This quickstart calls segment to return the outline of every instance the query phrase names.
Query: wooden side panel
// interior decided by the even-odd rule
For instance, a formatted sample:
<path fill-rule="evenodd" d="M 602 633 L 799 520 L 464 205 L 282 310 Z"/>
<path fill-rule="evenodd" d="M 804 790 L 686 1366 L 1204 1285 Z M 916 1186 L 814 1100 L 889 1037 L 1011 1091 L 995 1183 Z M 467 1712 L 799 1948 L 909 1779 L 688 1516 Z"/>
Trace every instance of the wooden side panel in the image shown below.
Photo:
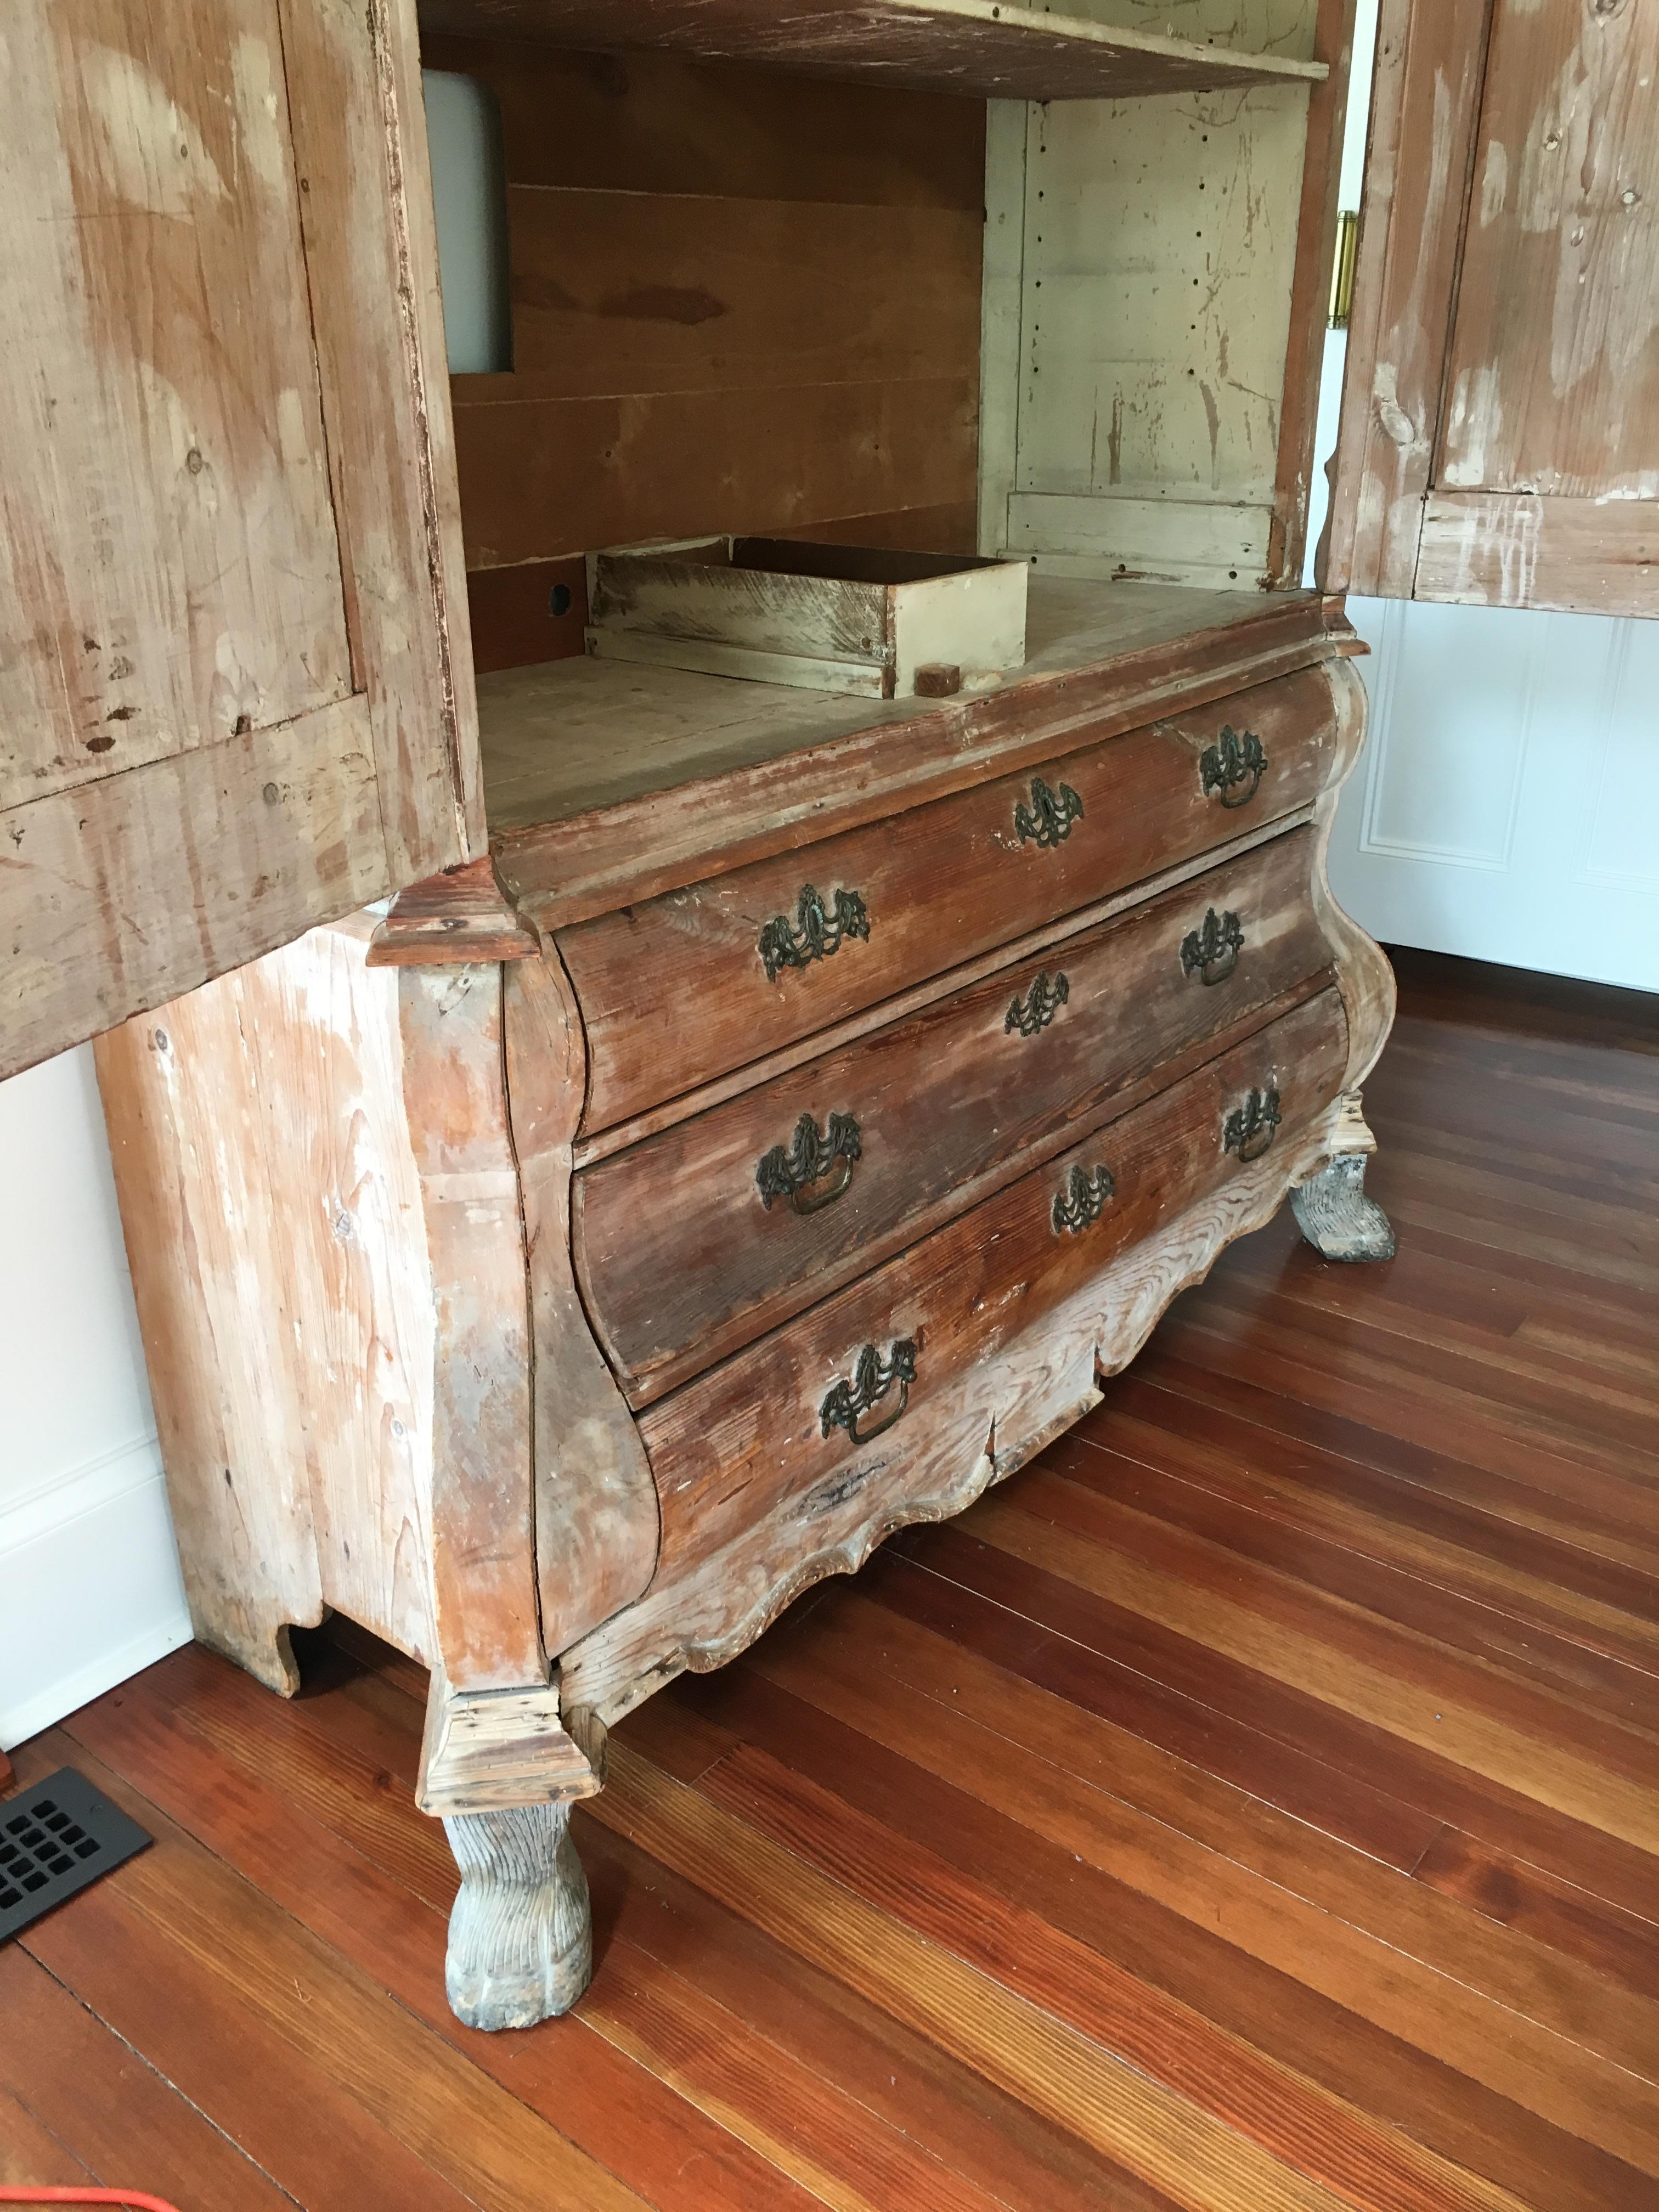
<path fill-rule="evenodd" d="M 401 1649 L 429 1660 L 434 1650 L 428 1572 L 434 1321 L 418 1178 L 404 1121 L 397 975 L 365 970 L 366 921 L 320 930 L 99 1040 L 97 1056 L 125 1234 L 185 1580 L 198 1633 L 281 1690 L 296 1686 L 285 1632 L 334 1604 Z"/>
<path fill-rule="evenodd" d="M 1445 411 L 1435 474 L 1443 491 L 1479 489 L 1622 501 L 1659 499 L 1659 132 L 1655 130 L 1655 83 L 1659 76 L 1659 16 L 1642 4 L 1528 4 L 1528 0 L 1497 0 L 1493 12 L 1470 209 L 1447 368 Z"/>
<path fill-rule="evenodd" d="M 431 1568 L 436 1644 L 445 1681 L 457 1693 L 544 1684 L 548 1672 L 538 1627 L 536 1579 L 528 1278 L 523 1219 L 506 1100 L 501 966 L 481 963 L 406 969 L 398 988 L 405 1111 L 425 1219 L 437 1347 L 431 1448 Z"/>
<path fill-rule="evenodd" d="M 519 1162 L 531 1283 L 536 1547 L 543 1637 L 549 1653 L 556 1653 L 642 1592 L 654 1571 L 659 1525 L 655 1486 L 631 1413 L 588 1328 L 573 1274 L 570 1239 L 571 1147 L 586 1080 L 585 1046 L 575 997 L 550 945 L 541 960 L 515 963 L 505 969 L 507 1074 L 513 1145 Z"/>
<path fill-rule="evenodd" d="M 588 55 L 469 39 L 428 38 L 425 62 L 483 77 L 501 101 L 508 198 L 514 337 L 512 373 L 453 380 L 467 559 L 496 667 L 580 648 L 580 625 L 544 619 L 544 588 L 502 634 L 501 591 L 482 577 L 613 544 L 726 531 L 812 534 L 854 520 L 878 542 L 970 550 L 973 541 L 984 109 L 971 101 L 799 79 L 657 54 Z"/>
<path fill-rule="evenodd" d="M 10 216 L 0 272 L 0 595 L 8 634 L 0 657 L 0 807 L 132 769 L 317 709 L 353 690 L 319 394 L 307 318 L 298 184 L 283 120 L 281 33 L 276 0 L 185 0 L 162 21 L 135 0 L 21 1 L 0 25 L 0 181 Z M 268 323 L 222 312 L 228 299 L 300 303 Z"/>

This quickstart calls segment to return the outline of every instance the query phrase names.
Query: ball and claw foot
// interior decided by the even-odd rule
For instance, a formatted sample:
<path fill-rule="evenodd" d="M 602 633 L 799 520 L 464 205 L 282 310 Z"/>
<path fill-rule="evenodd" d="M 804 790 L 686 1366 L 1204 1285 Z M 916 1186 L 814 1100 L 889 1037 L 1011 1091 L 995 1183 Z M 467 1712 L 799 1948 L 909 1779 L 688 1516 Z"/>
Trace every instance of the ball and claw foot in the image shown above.
<path fill-rule="evenodd" d="M 487 2031 L 527 2027 L 569 2009 L 587 1985 L 592 1972 L 591 1917 L 586 1882 L 568 1831 L 569 1804 L 544 1804 L 445 1817 L 444 1826 L 463 1878 L 450 1918 L 447 1971 L 447 1996 L 453 2013 L 465 2025 Z"/>
<path fill-rule="evenodd" d="M 1351 1262 L 1392 1260 L 1397 1249 L 1395 1233 L 1382 1207 L 1365 1194 L 1364 1180 L 1367 1155 L 1362 1152 L 1340 1155 L 1290 1194 L 1293 1213 L 1303 1235 L 1326 1260 Z"/>

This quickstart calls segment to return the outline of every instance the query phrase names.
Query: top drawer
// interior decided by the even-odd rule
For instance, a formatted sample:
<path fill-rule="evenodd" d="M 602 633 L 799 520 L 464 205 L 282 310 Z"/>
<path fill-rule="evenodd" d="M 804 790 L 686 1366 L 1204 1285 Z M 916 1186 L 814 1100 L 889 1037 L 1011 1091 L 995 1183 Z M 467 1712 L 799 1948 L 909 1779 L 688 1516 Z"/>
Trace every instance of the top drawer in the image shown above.
<path fill-rule="evenodd" d="M 1316 666 L 1068 754 L 1036 771 L 999 780 L 556 933 L 587 1030 L 591 1077 L 583 1132 L 605 1128 L 1153 874 L 1311 803 L 1329 777 L 1337 733 L 1333 692 L 1324 669 Z"/>

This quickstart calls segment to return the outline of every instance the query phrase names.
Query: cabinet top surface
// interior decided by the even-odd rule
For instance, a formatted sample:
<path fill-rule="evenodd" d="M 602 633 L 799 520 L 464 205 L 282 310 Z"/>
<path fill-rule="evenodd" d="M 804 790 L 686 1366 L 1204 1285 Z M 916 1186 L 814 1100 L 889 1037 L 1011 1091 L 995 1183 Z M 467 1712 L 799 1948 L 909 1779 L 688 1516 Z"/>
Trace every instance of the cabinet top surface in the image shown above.
<path fill-rule="evenodd" d="M 1077 582 L 1032 575 L 1025 664 L 994 689 L 954 698 L 878 701 L 582 656 L 484 676 L 477 684 L 486 802 L 496 864 L 513 894 L 531 902 L 543 927 L 568 923 L 812 841 L 1154 720 L 1182 706 L 1222 696 L 1340 650 L 1352 634 L 1334 605 L 1310 592 L 1257 595 L 1135 583 Z"/>

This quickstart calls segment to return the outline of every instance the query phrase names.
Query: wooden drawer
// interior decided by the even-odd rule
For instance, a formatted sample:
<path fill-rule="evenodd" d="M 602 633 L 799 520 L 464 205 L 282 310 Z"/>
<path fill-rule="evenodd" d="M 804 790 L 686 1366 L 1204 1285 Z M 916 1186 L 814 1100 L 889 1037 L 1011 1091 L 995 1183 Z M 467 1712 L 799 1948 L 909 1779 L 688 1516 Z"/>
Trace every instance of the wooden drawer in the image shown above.
<path fill-rule="evenodd" d="M 1335 737 L 1334 696 L 1327 673 L 1316 666 L 1150 726 L 1070 751 L 1033 773 L 999 780 L 556 933 L 586 1024 L 591 1073 L 583 1132 L 603 1129 L 1150 876 L 1311 803 L 1329 775 Z"/>
<path fill-rule="evenodd" d="M 1340 1091 L 1347 1052 L 1347 1027 L 1338 992 L 1328 989 L 1117 1120 L 649 1410 L 640 1423 L 660 1498 L 662 1521 L 657 1582 L 667 1582 L 793 1500 L 808 1550 L 813 1518 L 863 1484 L 890 1474 L 905 1451 L 904 1408 L 945 1392 L 967 1364 L 993 1355 L 1129 1245 L 1157 1231 L 1240 1170 L 1240 1150 L 1252 1158 L 1303 1129 Z M 1249 1117 L 1251 1097 L 1275 1101 L 1279 1122 Z"/>
<path fill-rule="evenodd" d="M 589 1316 L 633 1404 L 641 1406 L 923 1234 L 1022 1170 L 1033 1147 L 1054 1150 L 1253 1027 L 1299 986 L 1310 993 L 1330 960 L 1310 901 L 1314 832 L 1296 830 L 1135 909 L 822 1058 L 781 1075 L 577 1174 L 572 1205 L 575 1258 Z M 1200 960 L 1206 923 L 1217 957 Z"/>

